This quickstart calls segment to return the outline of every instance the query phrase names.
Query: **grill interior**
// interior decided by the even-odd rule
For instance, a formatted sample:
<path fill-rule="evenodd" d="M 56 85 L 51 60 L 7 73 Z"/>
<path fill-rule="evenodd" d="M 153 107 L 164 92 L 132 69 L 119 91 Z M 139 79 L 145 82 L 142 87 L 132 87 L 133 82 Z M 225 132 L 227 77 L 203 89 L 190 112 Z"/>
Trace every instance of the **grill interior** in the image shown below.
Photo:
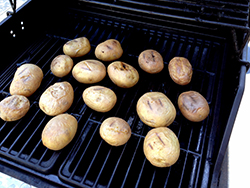
<path fill-rule="evenodd" d="M 31 107 L 27 115 L 19 121 L 13 122 L 5 122 L 0 119 L 0 160 L 5 163 L 8 159 L 10 164 L 18 168 L 22 166 L 26 169 L 31 169 L 32 173 L 46 180 L 68 187 L 187 187 L 205 187 L 211 184 L 211 178 L 229 115 L 239 84 L 240 65 L 230 62 L 233 54 L 226 38 L 200 34 L 195 37 L 188 34 L 155 28 L 150 25 L 145 26 L 125 20 L 108 19 L 91 14 L 87 14 L 90 10 L 83 11 L 74 9 L 67 10 L 64 15 L 58 15 L 61 19 L 56 23 L 52 21 L 48 28 L 38 31 L 34 41 L 32 37 L 23 47 L 17 46 L 19 54 L 13 58 L 5 58 L 8 65 L 0 74 L 0 100 L 9 96 L 9 87 L 17 68 L 24 63 L 34 63 L 43 69 L 44 76 L 41 86 L 29 99 L 31 103 Z M 120 88 L 114 85 L 108 77 L 94 85 L 103 85 L 113 90 L 117 96 L 117 104 L 109 113 L 99 113 L 92 110 L 85 105 L 82 99 L 82 93 L 89 85 L 78 83 L 71 74 L 62 78 L 55 77 L 50 70 L 50 64 L 54 57 L 63 53 L 62 47 L 67 41 L 82 36 L 87 37 L 91 43 L 92 51 L 83 57 L 73 59 L 75 64 L 83 59 L 95 59 L 94 50 L 99 43 L 113 37 L 121 42 L 124 52 L 120 60 L 134 66 L 140 74 L 140 80 L 134 87 L 127 89 Z M 141 122 L 137 115 L 135 106 L 141 95 L 149 91 L 159 91 L 165 93 L 176 107 L 177 113 L 175 121 L 169 127 L 178 137 L 181 148 L 180 158 L 171 168 L 155 168 L 145 158 L 142 148 L 144 137 L 151 128 Z M 78 131 L 72 142 L 63 150 L 55 152 L 43 147 L 41 140 L 41 134 L 44 127 L 51 118 L 43 113 L 39 108 L 38 103 L 40 96 L 46 88 L 59 81 L 69 81 L 74 89 L 74 101 L 71 107 L 67 112 L 76 117 L 78 121 Z M 193 123 L 185 119 L 181 114 L 177 105 L 177 98 L 181 92 L 192 90 L 200 92 L 207 100 L 211 110 L 208 118 L 199 123 Z M 125 119 L 132 128 L 132 136 L 126 145 L 113 148 L 103 141 L 99 135 L 99 127 L 103 120 L 113 115 Z M 176 56 L 182 56 L 188 58 L 193 68 L 193 77 L 191 83 L 185 86 L 180 86 L 174 83 L 169 76 L 167 67 L 169 60 Z M 150 75 L 141 70 L 138 65 L 138 56 L 144 49 L 154 49 L 161 53 L 165 63 L 165 67 L 161 73 L 154 75 Z M 162 1 L 165 7 L 178 4 L 194 9 L 196 3 L 191 1 Z M 116 1 L 111 4 L 119 5 L 125 2 L 131 4 L 140 3 L 147 7 L 151 2 L 131 1 Z M 202 1 L 206 10 L 209 3 L 219 9 L 221 1 Z M 24 18 L 25 30 L 33 27 Z M 228 9 L 233 5 L 223 2 Z M 246 1 L 238 1 L 234 4 L 244 4 Z M 57 181 L 50 177 L 60 177 Z M 228 100 L 222 99 L 226 95 Z M 107 67 L 108 63 L 104 63 Z"/>

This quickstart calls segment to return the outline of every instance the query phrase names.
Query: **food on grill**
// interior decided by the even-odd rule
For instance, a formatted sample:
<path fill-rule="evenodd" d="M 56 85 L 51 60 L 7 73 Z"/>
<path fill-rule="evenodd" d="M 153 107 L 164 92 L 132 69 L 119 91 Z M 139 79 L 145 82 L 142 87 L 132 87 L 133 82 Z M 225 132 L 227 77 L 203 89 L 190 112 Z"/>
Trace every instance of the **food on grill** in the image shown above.
<path fill-rule="evenodd" d="M 99 60 L 106 61 L 113 61 L 118 59 L 122 56 L 123 52 L 123 50 L 121 46 L 120 42 L 114 39 L 109 39 L 103 42 L 98 45 L 97 46 L 95 50 L 95 55 Z"/>
<path fill-rule="evenodd" d="M 20 66 L 15 73 L 9 89 L 11 95 L 15 95 L 14 94 L 18 95 L 22 95 L 28 97 L 30 96 L 39 88 L 43 78 L 43 72 L 41 69 L 41 68 L 34 64 L 27 63 Z"/>
<path fill-rule="evenodd" d="M 43 145 L 48 148 L 52 150 L 60 150 L 62 149 L 70 143 L 74 137 L 77 131 L 78 125 L 78 123 L 75 117 L 69 114 L 59 114 L 51 119 L 46 125 L 43 130 L 41 136 Z"/>
<path fill-rule="evenodd" d="M 69 41 L 64 44 L 63 49 L 64 54 L 69 56 L 73 58 L 76 57 L 80 57 L 85 55 L 91 50 L 91 46 L 89 40 L 85 37 L 80 37 Z"/>
<path fill-rule="evenodd" d="M 107 112 L 111 110 L 115 105 L 117 100 L 116 94 L 110 89 L 106 87 L 102 86 L 93 86 L 86 88 L 83 92 L 82 97 L 86 105 L 92 109 L 99 112 Z"/>
<path fill-rule="evenodd" d="M 148 132 L 144 140 L 143 150 L 146 157 L 151 164 L 157 167 L 169 167 L 176 163 L 179 157 L 180 153 L 180 146 L 178 138 L 172 130 L 166 127 L 159 127 L 153 129 Z"/>
<path fill-rule="evenodd" d="M 50 68 L 52 73 L 56 76 L 59 77 L 63 77 L 69 74 L 74 64 L 73 65 L 73 61 L 70 56 L 66 55 L 59 55 L 57 56 L 52 60 Z"/>
<path fill-rule="evenodd" d="M 138 60 L 139 65 L 141 69 L 148 73 L 153 74 L 161 72 L 164 67 L 164 64 L 163 59 L 160 53 L 154 50 L 150 49 L 149 49 L 140 53 Z"/>
<path fill-rule="evenodd" d="M 105 65 L 101 62 L 97 60 L 85 60 L 76 64 L 73 69 L 72 72 L 73 77 L 79 82 L 82 83 L 89 84 L 96 83 L 102 80 L 106 75 L 106 69 Z"/>
<path fill-rule="evenodd" d="M 119 61 L 115 61 L 108 66 L 107 70 L 109 77 L 112 81 L 115 84 L 120 87 L 125 88 L 129 88 L 134 86 L 139 80 L 139 74 L 137 70 L 132 66 L 126 63 Z"/>
<path fill-rule="evenodd" d="M 174 82 L 180 85 L 185 85 L 189 84 L 192 78 L 193 70 L 192 71 L 192 66 L 188 60 L 189 59 L 187 59 L 183 57 L 174 57 L 169 63 L 168 68 L 170 76 Z"/>
<path fill-rule="evenodd" d="M 136 107 L 137 113 L 142 122 L 143 122 L 147 125 L 153 127 L 162 127 L 169 126 L 174 120 L 176 116 L 176 110 L 174 106 L 168 97 L 164 94 L 160 92 L 147 92 L 139 98 L 138 102 Z"/>
<path fill-rule="evenodd" d="M 58 82 L 52 85 L 45 90 L 41 96 L 39 100 L 39 106 L 42 111 L 46 114 L 51 116 L 55 116 L 62 113 L 66 112 L 69 109 L 73 102 L 74 96 L 74 92 L 72 87 L 70 83 L 65 81 L 63 82 Z"/>
<path fill-rule="evenodd" d="M 210 110 L 207 100 L 199 93 L 195 91 L 188 91 L 180 94 L 180 95 L 178 98 L 178 105 L 180 110 L 184 117 L 191 121 L 195 122 L 199 122 L 205 119 L 208 115 Z"/>
<path fill-rule="evenodd" d="M 5 121 L 15 121 L 20 119 L 25 116 L 25 115 L 28 111 L 30 107 L 30 103 L 27 97 L 20 95 L 13 95 L 3 99 L 0 103 L 0 117 Z"/>
<path fill-rule="evenodd" d="M 131 135 L 131 129 L 128 123 L 124 120 L 120 118 L 116 117 L 111 117 L 104 120 L 100 127 L 99 133 L 103 140 L 104 140 L 109 144 L 113 146 L 118 146 L 123 145 L 130 139 Z"/>

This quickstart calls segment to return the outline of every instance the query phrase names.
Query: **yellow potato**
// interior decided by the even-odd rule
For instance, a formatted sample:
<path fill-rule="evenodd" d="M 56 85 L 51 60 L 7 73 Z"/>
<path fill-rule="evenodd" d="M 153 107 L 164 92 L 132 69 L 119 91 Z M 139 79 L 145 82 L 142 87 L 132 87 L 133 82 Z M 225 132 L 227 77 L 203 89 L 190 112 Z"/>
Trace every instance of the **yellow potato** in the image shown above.
<path fill-rule="evenodd" d="M 73 66 L 73 60 L 69 57 L 71 56 L 65 55 L 59 55 L 57 56 L 52 60 L 50 68 L 52 73 L 56 76 L 59 77 L 63 77 L 69 74 Z"/>
<path fill-rule="evenodd" d="M 74 96 L 74 92 L 72 87 L 70 83 L 65 81 L 66 82 L 59 82 L 52 85 L 45 90 L 41 96 L 39 100 L 39 106 L 42 111 L 46 114 L 52 116 L 54 116 L 65 112 L 69 109 L 73 102 Z"/>
<path fill-rule="evenodd" d="M 85 60 L 76 64 L 73 69 L 72 72 L 73 77 L 79 82 L 81 83 L 90 84 L 99 82 L 104 79 L 104 78 L 106 75 L 106 69 L 105 65 L 101 62 L 97 60 Z"/>
<path fill-rule="evenodd" d="M 13 95 L 3 99 L 0 103 L 0 117 L 5 121 L 15 121 L 20 119 L 25 116 L 25 115 L 28 111 L 30 107 L 30 103 L 28 99 L 24 96 L 20 95 Z"/>
<path fill-rule="evenodd" d="M 153 127 L 160 127 L 169 126 L 174 120 L 176 116 L 176 110 L 174 106 L 167 96 L 164 94 L 160 92 L 148 92 L 141 96 L 137 103 L 136 107 L 137 113 L 141 120 L 143 122 L 147 125 Z"/>
<path fill-rule="evenodd" d="M 176 163 L 179 157 L 180 153 L 180 146 L 179 141 L 177 137 L 173 131 L 166 127 L 159 127 L 153 129 L 148 132 L 144 140 L 143 150 L 146 157 L 152 165 L 153 165 L 157 167 L 169 167 Z"/>
<path fill-rule="evenodd" d="M 78 123 L 75 117 L 69 114 L 61 114 L 54 117 L 47 123 L 42 132 L 41 139 L 42 137 L 42 142 L 44 146 L 52 150 L 60 150 L 62 149 L 70 143 L 73 139 L 77 131 Z"/>
<path fill-rule="evenodd" d="M 123 50 L 121 46 L 120 42 L 114 39 L 109 39 L 101 43 L 96 47 L 95 51 L 95 55 L 99 60 L 106 61 L 113 61 L 118 59 L 122 56 L 123 52 Z"/>
<path fill-rule="evenodd" d="M 113 146 L 118 146 L 123 145 L 130 139 L 131 135 L 131 129 L 128 123 L 124 120 L 120 118 L 116 117 L 111 117 L 106 119 L 105 119 L 101 125 L 100 128 L 99 132 L 101 137 L 109 144 Z"/>
<path fill-rule="evenodd" d="M 126 63 L 119 61 L 115 61 L 108 66 L 107 70 L 109 77 L 112 81 L 115 84 L 120 87 L 125 88 L 129 88 L 134 86 L 139 80 L 139 74 L 137 70 L 132 66 Z"/>
<path fill-rule="evenodd" d="M 96 111 L 101 112 L 107 112 L 111 110 L 115 105 L 117 100 L 116 94 L 110 89 L 102 86 L 92 86 L 85 89 L 82 95 L 84 101 L 87 106 Z"/>
<path fill-rule="evenodd" d="M 81 37 L 71 40 L 64 44 L 63 49 L 64 54 L 69 56 L 73 58 L 76 57 L 80 57 L 85 55 L 91 50 L 91 46 L 89 40 L 85 37 Z"/>
<path fill-rule="evenodd" d="M 20 66 L 15 73 L 9 89 L 11 95 L 15 95 L 14 94 L 18 95 L 22 95 L 28 97 L 30 96 L 39 88 L 43 78 L 43 72 L 41 69 L 41 68 L 34 64 L 30 64 L 28 63 Z"/>

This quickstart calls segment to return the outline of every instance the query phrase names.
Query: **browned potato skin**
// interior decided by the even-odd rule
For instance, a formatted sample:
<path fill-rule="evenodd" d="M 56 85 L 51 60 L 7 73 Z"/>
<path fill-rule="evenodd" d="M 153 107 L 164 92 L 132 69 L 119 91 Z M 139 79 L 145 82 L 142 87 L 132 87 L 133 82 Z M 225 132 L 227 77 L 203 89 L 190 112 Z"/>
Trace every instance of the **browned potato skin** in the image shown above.
<path fill-rule="evenodd" d="M 112 81 L 113 83 L 122 88 L 129 88 L 134 86 L 139 80 L 139 74 L 137 70 L 132 66 L 126 63 L 119 61 L 115 61 L 108 66 L 107 70 L 109 77 Z"/>
<path fill-rule="evenodd" d="M 47 123 L 42 132 L 41 136 L 43 145 L 48 148 L 55 151 L 63 149 L 66 146 L 71 142 L 75 135 L 78 127 L 78 123 L 75 117 L 69 114 L 61 114 L 54 117 Z"/>
<path fill-rule="evenodd" d="M 123 50 L 121 46 L 120 42 L 114 39 L 109 39 L 103 42 L 98 45 L 97 46 L 95 50 L 95 55 L 99 60 L 106 61 L 113 61 L 118 59 L 122 56 L 123 52 Z"/>
<path fill-rule="evenodd" d="M 193 70 L 192 71 L 192 66 L 188 60 L 189 59 L 187 59 L 183 57 L 174 57 L 169 63 L 168 67 L 170 76 L 174 82 L 180 85 L 185 85 L 189 84 L 192 78 Z"/>
<path fill-rule="evenodd" d="M 5 121 L 15 121 L 20 119 L 25 116 L 25 115 L 28 111 L 30 107 L 30 103 L 28 99 L 24 96 L 20 95 L 13 95 L 3 99 L 0 103 L 0 117 Z"/>
<path fill-rule="evenodd" d="M 73 61 L 70 56 L 66 55 L 59 55 L 57 56 L 52 60 L 50 68 L 52 73 L 56 76 L 59 77 L 63 77 L 69 74 L 74 64 L 73 65 Z"/>
<path fill-rule="evenodd" d="M 22 65 L 17 69 L 17 70 L 14 75 L 13 81 L 11 83 L 9 90 L 11 95 L 22 95 L 28 97 L 30 96 L 39 88 L 43 78 L 43 72 L 41 69 L 41 68 L 34 64 L 27 63 Z"/>
<path fill-rule="evenodd" d="M 86 88 L 83 92 L 82 96 L 84 101 L 87 106 L 96 111 L 101 112 L 107 112 L 111 110 L 115 105 L 117 101 L 117 99 L 116 95 L 111 89 L 101 86 L 93 86 Z"/>
<path fill-rule="evenodd" d="M 66 112 L 69 109 L 73 102 L 74 96 L 74 92 L 72 87 L 70 83 L 65 81 L 66 82 L 59 82 L 52 85 L 45 90 L 41 96 L 39 100 L 39 106 L 42 111 L 46 114 L 51 116 L 55 116 L 62 113 Z"/>
<path fill-rule="evenodd" d="M 85 37 L 80 37 L 69 41 L 64 44 L 63 49 L 64 54 L 69 56 L 73 58 L 78 57 L 84 56 L 85 55 L 91 50 L 91 46 L 89 40 Z"/>
<path fill-rule="evenodd" d="M 147 125 L 153 127 L 162 127 L 169 126 L 174 120 L 176 116 L 176 110 L 174 106 L 167 96 L 164 94 L 160 92 L 148 92 L 143 95 L 140 98 L 137 103 L 136 109 L 137 113 L 141 120 L 143 122 Z"/>
<path fill-rule="evenodd" d="M 73 77 L 80 83 L 91 84 L 99 82 L 104 79 L 104 78 L 106 75 L 106 69 L 105 65 L 101 62 L 97 60 L 85 60 L 76 64 L 73 69 L 72 72 Z"/>
<path fill-rule="evenodd" d="M 151 74 L 155 74 L 161 72 L 163 70 L 164 66 L 163 58 L 162 57 L 160 53 L 154 50 L 150 49 L 149 49 L 140 53 L 139 58 L 138 56 L 138 61 L 140 68 L 144 70 L 146 72 Z"/>
<path fill-rule="evenodd" d="M 188 91 L 180 94 L 180 95 L 178 98 L 178 105 L 180 110 L 184 117 L 193 122 L 199 122 L 204 120 L 209 114 L 210 109 L 206 99 L 199 93 L 195 91 Z"/>
<path fill-rule="evenodd" d="M 180 153 L 180 146 L 179 141 L 174 132 L 168 128 L 166 127 L 160 127 L 152 129 L 148 132 L 145 138 L 143 148 L 144 154 L 151 164 L 157 167 L 169 167 L 176 163 L 179 157 Z"/>
<path fill-rule="evenodd" d="M 120 146 L 125 144 L 130 139 L 131 135 L 131 129 L 128 123 L 124 120 L 120 118 L 116 117 L 111 117 L 104 120 L 100 127 L 99 133 L 103 140 L 104 140 L 109 144 L 113 146 Z"/>

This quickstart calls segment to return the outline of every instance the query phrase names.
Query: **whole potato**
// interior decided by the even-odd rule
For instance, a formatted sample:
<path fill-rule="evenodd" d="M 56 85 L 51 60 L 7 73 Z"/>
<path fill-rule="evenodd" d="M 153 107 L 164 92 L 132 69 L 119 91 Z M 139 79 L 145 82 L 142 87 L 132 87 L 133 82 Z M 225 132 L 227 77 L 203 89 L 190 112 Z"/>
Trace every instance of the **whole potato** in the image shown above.
<path fill-rule="evenodd" d="M 66 55 L 59 55 L 57 56 L 52 60 L 50 68 L 52 73 L 56 76 L 59 77 L 63 77 L 69 74 L 73 66 L 73 61 L 70 56 Z"/>
<path fill-rule="evenodd" d="M 144 140 L 143 149 L 145 155 L 149 162 L 153 165 L 157 167 L 169 167 L 176 163 L 180 155 L 180 146 L 178 138 L 172 130 L 166 127 L 159 127 L 153 129 L 148 132 Z"/>
<path fill-rule="evenodd" d="M 73 69 L 72 72 L 73 77 L 79 82 L 81 83 L 90 84 L 99 82 L 104 79 L 104 78 L 106 75 L 106 69 L 105 65 L 101 62 L 97 60 L 85 60 L 76 64 Z"/>
<path fill-rule="evenodd" d="M 146 72 L 151 74 L 155 74 L 161 72 L 163 70 L 164 66 L 163 58 L 162 57 L 160 53 L 155 50 L 149 49 L 140 53 L 139 58 L 138 56 L 138 61 L 140 68 L 144 70 Z"/>
<path fill-rule="evenodd" d="M 183 57 L 174 57 L 169 63 L 168 68 L 170 76 L 174 82 L 180 85 L 186 85 L 189 83 L 190 83 L 192 76 L 193 73 L 192 66 L 188 60 L 189 59 L 187 59 Z"/>
<path fill-rule="evenodd" d="M 180 94 L 178 98 L 178 105 L 180 110 L 184 117 L 193 122 L 199 122 L 205 119 L 209 114 L 210 109 L 207 101 L 201 94 L 195 91 L 188 91 Z"/>
<path fill-rule="evenodd" d="M 136 107 L 137 113 L 141 120 L 143 122 L 147 125 L 153 127 L 160 127 L 169 126 L 174 120 L 176 116 L 176 110 L 174 106 L 167 96 L 164 94 L 160 92 L 147 92 L 139 98 L 138 102 Z"/>
<path fill-rule="evenodd" d="M 20 66 L 15 73 L 9 89 L 11 95 L 22 95 L 28 97 L 30 96 L 39 88 L 43 78 L 43 72 L 41 69 L 41 68 L 34 64 L 27 63 Z"/>
<path fill-rule="evenodd" d="M 91 50 L 91 46 L 89 40 L 85 37 L 80 37 L 69 41 L 64 44 L 63 49 L 64 54 L 69 56 L 73 58 L 76 57 L 80 57 L 85 55 Z"/>
<path fill-rule="evenodd" d="M 114 106 L 116 103 L 117 99 L 116 95 L 111 89 L 101 86 L 93 86 L 86 88 L 83 92 L 82 96 L 84 101 L 87 106 L 96 111 L 101 112 L 107 112 L 111 110 Z"/>
<path fill-rule="evenodd" d="M 0 117 L 5 121 L 15 121 L 20 119 L 25 116 L 25 115 L 28 111 L 30 107 L 30 103 L 26 96 L 18 95 L 13 95 L 3 99 L 0 103 Z"/>
<path fill-rule="evenodd" d="M 39 100 L 39 106 L 42 111 L 46 114 L 52 116 L 54 116 L 65 112 L 69 109 L 73 102 L 74 96 L 74 92 L 72 87 L 70 83 L 65 81 L 63 82 L 59 82 L 52 85 L 45 90 L 41 96 Z"/>
<path fill-rule="evenodd" d="M 124 120 L 120 118 L 116 117 L 111 117 L 104 120 L 100 127 L 99 133 L 103 140 L 104 140 L 109 144 L 113 146 L 119 146 L 123 145 L 130 139 L 131 135 L 131 129 L 128 123 Z"/>
<path fill-rule="evenodd" d="M 73 139 L 77 131 L 78 125 L 78 123 L 75 117 L 69 114 L 59 114 L 51 119 L 46 125 L 43 130 L 41 136 L 43 145 L 49 149 L 56 151 L 62 149 L 70 143 Z"/>
<path fill-rule="evenodd" d="M 115 61 L 108 66 L 107 70 L 109 77 L 112 81 L 115 84 L 120 87 L 125 88 L 129 88 L 134 86 L 139 80 L 139 74 L 136 69 L 132 66 L 126 63 L 119 61 Z"/>
<path fill-rule="evenodd" d="M 113 61 L 118 59 L 122 56 L 123 52 L 123 50 L 121 46 L 120 42 L 114 39 L 109 39 L 103 42 L 98 45 L 97 46 L 95 50 L 95 55 L 99 60 L 106 61 Z"/>

